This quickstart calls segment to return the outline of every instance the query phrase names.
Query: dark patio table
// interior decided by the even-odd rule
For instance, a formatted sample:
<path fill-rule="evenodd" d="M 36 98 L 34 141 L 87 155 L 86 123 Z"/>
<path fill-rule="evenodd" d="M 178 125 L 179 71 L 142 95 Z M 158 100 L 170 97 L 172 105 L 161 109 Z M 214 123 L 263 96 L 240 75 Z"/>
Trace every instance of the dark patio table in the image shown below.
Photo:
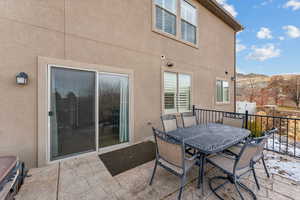
<path fill-rule="evenodd" d="M 208 155 L 217 153 L 221 152 L 234 145 L 242 141 L 250 135 L 250 131 L 246 129 L 238 128 L 221 124 L 211 123 L 207 124 L 203 124 L 187 128 L 180 128 L 174 131 L 168 132 L 167 134 L 181 141 L 183 140 L 186 146 L 188 146 L 197 150 L 200 152 L 200 166 L 199 171 L 198 188 L 200 188 L 200 183 L 202 186 L 202 191 L 204 191 L 203 185 L 204 175 L 204 167 L 207 154 Z"/>

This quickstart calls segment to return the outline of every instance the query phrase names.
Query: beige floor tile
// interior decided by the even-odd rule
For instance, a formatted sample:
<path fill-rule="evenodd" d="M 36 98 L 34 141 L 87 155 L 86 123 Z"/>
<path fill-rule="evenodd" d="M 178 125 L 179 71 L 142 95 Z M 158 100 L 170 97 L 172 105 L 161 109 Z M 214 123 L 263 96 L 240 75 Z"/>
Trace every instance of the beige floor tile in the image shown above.
<path fill-rule="evenodd" d="M 27 178 L 16 200 L 52 200 L 56 199 L 56 192 L 58 176 L 58 171 L 60 172 L 58 190 L 58 200 L 99 200 L 168 200 L 177 199 L 181 179 L 158 166 L 152 186 L 148 186 L 154 165 L 153 161 L 144 164 L 113 177 L 111 175 L 100 160 L 97 155 L 85 157 L 67 160 L 60 163 L 60 165 L 56 164 L 47 167 L 31 170 L 32 177 Z M 256 188 L 252 173 L 245 177 L 242 182 L 253 190 L 259 200 L 297 200 L 300 192 L 300 185 L 288 179 L 273 174 L 270 179 L 267 178 L 260 163 L 257 170 L 261 191 Z M 198 169 L 196 166 L 188 176 L 187 186 L 184 188 L 182 200 L 194 200 L 198 199 L 209 200 L 216 200 L 217 198 L 210 190 L 208 183 L 209 179 L 215 176 L 225 175 L 221 171 L 208 165 L 206 169 L 205 175 L 204 196 L 200 190 L 196 188 L 197 184 Z M 232 184 L 228 184 L 218 192 L 224 199 L 239 199 L 238 193 Z M 252 199 L 250 194 L 241 190 L 245 199 Z M 217 181 L 214 186 L 223 182 Z"/>
<path fill-rule="evenodd" d="M 26 178 L 24 184 L 21 189 L 19 193 L 16 197 L 17 200 L 56 200 L 57 187 L 58 175 L 58 164 L 54 164 L 52 165 L 44 168 L 36 169 L 31 169 L 28 174 L 31 176 Z"/>

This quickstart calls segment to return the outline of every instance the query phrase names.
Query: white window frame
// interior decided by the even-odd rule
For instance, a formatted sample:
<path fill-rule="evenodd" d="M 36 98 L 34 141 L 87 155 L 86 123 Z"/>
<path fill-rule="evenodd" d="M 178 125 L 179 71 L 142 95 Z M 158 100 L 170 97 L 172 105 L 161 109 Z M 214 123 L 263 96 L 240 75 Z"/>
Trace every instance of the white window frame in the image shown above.
<path fill-rule="evenodd" d="M 126 69 L 120 68 L 114 66 L 110 66 L 91 64 L 84 63 L 73 61 L 42 57 L 38 57 L 38 95 L 38 145 L 37 149 L 38 153 L 38 161 L 37 163 L 39 167 L 51 164 L 60 162 L 62 160 L 66 160 L 78 157 L 82 157 L 93 154 L 101 154 L 110 151 L 126 147 L 132 145 L 134 142 L 134 95 L 133 91 L 134 85 L 134 71 L 130 69 Z M 50 109 L 49 108 L 50 99 L 49 97 L 50 75 L 51 77 L 50 70 L 51 67 L 57 67 L 66 68 L 84 71 L 91 71 L 97 74 L 97 79 L 99 73 L 103 73 L 114 74 L 120 76 L 127 76 L 129 83 L 129 125 L 129 142 L 124 143 L 102 148 L 98 148 L 98 138 L 96 138 L 96 150 L 91 152 L 75 154 L 71 155 L 67 157 L 55 160 L 50 160 L 50 132 L 49 130 L 50 126 L 48 113 Z M 96 137 L 98 137 L 99 131 L 96 125 Z M 99 115 L 95 113 L 97 118 Z M 94 102 L 97 104 L 98 101 Z M 96 108 L 97 112 L 99 110 Z M 98 98 L 98 95 L 95 96 Z"/>
<path fill-rule="evenodd" d="M 191 5 L 196 9 L 196 43 L 193 43 L 182 39 L 181 36 L 181 0 L 176 0 L 176 9 L 177 7 L 176 14 L 176 35 L 171 35 L 173 34 L 168 33 L 156 28 L 156 5 L 155 0 L 152 0 L 152 31 L 161 35 L 177 41 L 185 44 L 195 48 L 199 48 L 199 8 L 193 3 L 189 0 L 183 0 L 185 1 Z"/>
<path fill-rule="evenodd" d="M 225 79 L 217 78 L 215 84 L 215 94 L 216 104 L 230 104 L 230 91 L 231 91 L 230 87 L 230 83 L 229 81 Z M 218 101 L 218 96 L 217 89 L 218 91 L 217 82 L 220 81 L 222 82 L 222 101 Z M 225 101 L 224 91 L 223 82 L 227 82 L 228 84 L 228 101 Z"/>
<path fill-rule="evenodd" d="M 166 70 L 162 70 L 162 93 L 161 97 L 162 103 L 162 113 L 165 114 L 176 114 L 186 112 L 188 111 L 179 111 L 177 104 L 178 100 L 179 82 L 179 78 L 178 80 L 179 74 L 186 75 L 190 76 L 190 81 L 191 93 L 190 100 L 191 108 L 192 110 L 193 100 L 193 74 L 188 72 L 176 71 Z M 177 79 L 176 80 L 177 87 L 176 92 L 176 102 L 175 108 L 176 112 L 166 112 L 165 105 L 165 89 L 164 84 L 165 86 L 164 74 L 166 73 L 172 73 L 176 74 Z"/>
<path fill-rule="evenodd" d="M 168 36 L 169 37 L 177 38 L 176 37 L 178 33 L 178 1 L 181 1 L 179 0 L 175 0 L 176 2 L 175 1 L 176 7 L 176 11 L 177 12 L 173 13 L 167 9 L 162 7 L 162 6 L 156 4 L 155 1 L 157 0 L 153 0 L 153 11 L 155 15 L 152 16 L 155 17 L 154 19 L 153 17 L 154 26 L 153 28 L 157 31 Z M 168 12 L 175 16 L 175 27 L 176 25 L 175 30 L 175 35 L 172 34 L 164 31 L 157 28 L 156 29 L 156 7 L 158 7 L 166 12 Z"/>

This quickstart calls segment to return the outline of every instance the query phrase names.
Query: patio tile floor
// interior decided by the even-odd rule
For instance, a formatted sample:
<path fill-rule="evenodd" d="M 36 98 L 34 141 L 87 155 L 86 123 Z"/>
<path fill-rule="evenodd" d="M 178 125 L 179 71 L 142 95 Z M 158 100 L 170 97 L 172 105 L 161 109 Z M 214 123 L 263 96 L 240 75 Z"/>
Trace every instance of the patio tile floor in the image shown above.
<path fill-rule="evenodd" d="M 172 200 L 177 198 L 179 183 L 179 179 L 162 168 L 158 168 L 152 187 L 148 185 L 154 163 L 153 161 L 147 163 L 125 172 L 116 176 L 112 177 L 96 154 L 84 157 L 69 159 L 56 164 L 41 168 L 31 169 L 29 173 L 31 177 L 26 178 L 25 182 L 16 198 L 18 200 L 145 200 L 159 200 Z M 268 199 L 277 200 L 295 200 L 300 199 L 300 185 L 293 181 L 272 173 L 270 180 L 267 178 L 261 165 L 257 165 L 257 169 L 261 190 L 257 190 L 252 174 L 244 178 L 243 182 L 251 188 L 257 195 L 258 199 L 264 200 Z M 188 183 L 184 191 L 182 199 L 191 200 L 198 199 L 213 200 L 217 199 L 211 192 L 208 187 L 208 178 L 217 175 L 223 175 L 217 169 L 207 166 L 206 173 L 204 197 L 196 187 L 197 167 L 189 174 Z M 229 184 L 219 192 L 226 199 L 239 199 L 232 185 Z M 251 199 L 249 195 L 245 193 L 246 199 Z"/>

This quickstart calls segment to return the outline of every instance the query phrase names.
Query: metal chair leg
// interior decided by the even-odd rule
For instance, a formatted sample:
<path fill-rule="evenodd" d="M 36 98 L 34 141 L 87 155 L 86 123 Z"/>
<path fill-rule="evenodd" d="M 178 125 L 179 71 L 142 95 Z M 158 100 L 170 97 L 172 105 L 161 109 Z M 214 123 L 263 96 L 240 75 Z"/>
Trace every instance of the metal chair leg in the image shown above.
<path fill-rule="evenodd" d="M 260 186 L 256 175 L 255 169 L 253 166 L 252 170 L 254 178 L 255 179 L 256 185 L 258 189 L 259 190 L 260 190 Z"/>
<path fill-rule="evenodd" d="M 198 179 L 197 188 L 200 189 L 200 185 L 202 184 L 203 172 L 202 171 L 204 170 L 203 167 L 204 169 L 203 165 L 204 167 L 203 159 L 203 155 L 201 155 L 199 159 L 199 170 Z"/>
<path fill-rule="evenodd" d="M 238 193 L 242 200 L 244 200 L 244 198 L 240 191 L 238 187 L 238 183 L 236 181 L 233 183 Z"/>
<path fill-rule="evenodd" d="M 181 177 L 181 181 L 180 190 L 178 196 L 178 200 L 180 200 L 182 195 L 183 190 L 186 182 L 186 174 L 185 174 Z"/>
<path fill-rule="evenodd" d="M 152 185 L 153 180 L 155 175 L 158 163 L 156 159 L 155 164 L 151 178 L 149 185 Z"/>
<path fill-rule="evenodd" d="M 199 190 L 201 183 L 201 162 L 200 165 L 198 169 L 198 176 L 197 187 Z"/>
<path fill-rule="evenodd" d="M 254 200 L 257 200 L 256 196 L 253 192 L 252 190 L 251 190 L 245 185 L 241 183 L 237 180 L 233 180 L 235 179 L 232 177 L 228 177 L 216 176 L 218 177 L 214 177 L 209 180 L 209 186 L 211 190 L 220 200 L 224 200 L 221 196 L 217 194 L 217 191 L 222 187 L 228 183 L 232 183 L 235 187 L 241 199 L 243 200 L 245 199 L 242 194 L 238 186 L 239 186 L 246 191 L 250 193 Z M 220 185 L 215 188 L 212 187 L 212 181 L 217 179 L 226 180 L 223 184 Z"/>
<path fill-rule="evenodd" d="M 257 198 L 253 191 L 248 188 L 247 186 L 242 183 L 238 181 L 236 183 L 246 191 L 250 193 L 254 200 L 257 200 Z"/>
<path fill-rule="evenodd" d="M 270 177 L 267 167 L 265 163 L 264 156 L 262 156 L 262 162 L 266 173 L 268 178 L 270 178 Z"/>
<path fill-rule="evenodd" d="M 220 176 L 216 176 L 218 177 L 214 177 L 210 179 L 209 180 L 209 187 L 210 189 L 215 195 L 216 196 L 221 200 L 224 200 L 221 196 L 217 194 L 217 191 L 228 183 L 230 182 L 228 178 L 226 177 Z M 214 180 L 218 180 L 216 179 L 227 180 L 222 184 L 220 185 L 215 188 L 212 187 L 212 181 Z"/>

